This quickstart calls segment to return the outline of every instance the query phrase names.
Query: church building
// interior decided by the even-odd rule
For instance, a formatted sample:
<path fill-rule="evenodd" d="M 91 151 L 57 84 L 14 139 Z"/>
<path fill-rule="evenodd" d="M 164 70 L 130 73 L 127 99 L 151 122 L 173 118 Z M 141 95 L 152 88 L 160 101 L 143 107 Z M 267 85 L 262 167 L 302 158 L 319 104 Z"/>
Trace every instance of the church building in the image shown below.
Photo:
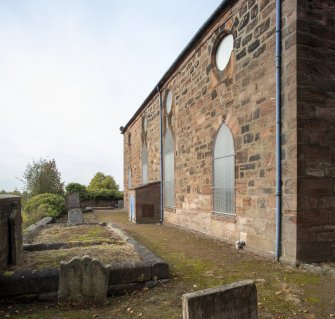
<path fill-rule="evenodd" d="M 224 0 L 194 36 L 137 110 L 121 130 L 124 137 L 124 201 L 130 212 L 130 219 L 136 222 L 161 221 L 214 237 L 233 244 L 237 242 L 243 249 L 288 263 L 315 262 L 335 259 L 335 2 L 331 0 Z"/>

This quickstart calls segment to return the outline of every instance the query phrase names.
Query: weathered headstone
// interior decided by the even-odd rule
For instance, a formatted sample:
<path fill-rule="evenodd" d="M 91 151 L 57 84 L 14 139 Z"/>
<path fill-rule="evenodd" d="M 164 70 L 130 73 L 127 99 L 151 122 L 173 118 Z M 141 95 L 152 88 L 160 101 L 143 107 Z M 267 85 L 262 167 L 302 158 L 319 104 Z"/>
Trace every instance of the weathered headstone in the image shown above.
<path fill-rule="evenodd" d="M 68 262 L 61 262 L 60 267 L 58 295 L 58 301 L 62 303 L 67 302 L 81 302 L 88 301 L 86 302 L 101 304 L 105 302 L 107 298 L 107 294 L 109 278 L 109 268 L 101 263 L 101 262 L 88 256 L 84 256 L 82 259 L 75 257 Z"/>
<path fill-rule="evenodd" d="M 73 192 L 66 195 L 66 205 L 68 210 L 70 210 L 74 208 L 80 208 L 80 202 L 79 193 L 77 192 Z"/>
<path fill-rule="evenodd" d="M 216 288 L 207 289 L 185 294 L 182 296 L 183 302 L 183 319 L 257 319 L 258 314 L 257 311 L 257 290 L 254 282 L 250 280 L 246 280 L 223 286 Z"/>
<path fill-rule="evenodd" d="M 83 214 L 81 209 L 79 208 L 75 208 L 68 211 L 68 224 L 78 224 L 83 223 Z"/>
<path fill-rule="evenodd" d="M 118 200 L 118 202 L 117 207 L 120 208 L 124 208 L 124 204 L 123 200 Z"/>
<path fill-rule="evenodd" d="M 16 208 L 11 211 L 9 218 L 10 240 L 10 247 L 11 263 L 12 265 L 16 265 L 20 256 L 22 252 L 23 243 L 22 228 L 22 220 L 21 211 L 17 208 Z"/>
<path fill-rule="evenodd" d="M 0 271 L 4 268 L 9 265 L 15 265 L 19 258 L 23 248 L 22 243 L 22 226 L 21 205 L 21 201 L 20 197 L 12 195 L 0 195 Z"/>

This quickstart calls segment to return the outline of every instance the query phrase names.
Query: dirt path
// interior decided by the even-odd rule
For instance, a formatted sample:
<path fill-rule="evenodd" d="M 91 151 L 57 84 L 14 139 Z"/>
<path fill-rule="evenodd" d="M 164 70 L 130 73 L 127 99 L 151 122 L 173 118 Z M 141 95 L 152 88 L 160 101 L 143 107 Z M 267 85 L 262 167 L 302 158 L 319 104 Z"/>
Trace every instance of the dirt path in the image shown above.
<path fill-rule="evenodd" d="M 73 309 L 60 308 L 55 305 L 42 305 L 14 306 L 10 309 L 3 308 L 0 316 L 8 313 L 13 318 L 141 318 L 166 319 L 181 318 L 181 297 L 183 293 L 216 286 L 246 279 L 256 280 L 258 293 L 259 311 L 259 318 L 315 318 L 319 319 L 328 318 L 335 314 L 335 279 L 308 273 L 242 252 L 238 252 L 230 246 L 218 241 L 166 225 L 135 225 L 128 222 L 126 212 L 115 211 L 100 211 L 93 214 L 100 221 L 111 221 L 127 232 L 170 264 L 172 278 L 168 283 L 152 289 L 140 291 L 128 296 L 110 298 L 108 305 L 100 308 L 94 308 L 70 307 Z"/>

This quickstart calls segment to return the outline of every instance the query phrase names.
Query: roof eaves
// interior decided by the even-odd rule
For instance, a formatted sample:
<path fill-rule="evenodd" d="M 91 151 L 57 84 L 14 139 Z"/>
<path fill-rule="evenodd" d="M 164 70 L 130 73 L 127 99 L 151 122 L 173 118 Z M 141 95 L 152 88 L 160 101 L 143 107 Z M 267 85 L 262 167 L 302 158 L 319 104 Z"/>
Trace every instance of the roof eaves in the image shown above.
<path fill-rule="evenodd" d="M 125 131 L 141 112 L 149 101 L 156 95 L 157 91 L 157 87 L 161 87 L 166 80 L 177 68 L 182 61 L 198 42 L 202 37 L 203 35 L 211 25 L 217 18 L 226 7 L 230 3 L 235 0 L 223 0 L 217 8 L 205 22 L 189 42 L 183 50 L 177 57 L 170 67 L 164 74 L 157 84 L 144 101 L 132 117 L 125 126 L 120 128 L 122 135 Z"/>

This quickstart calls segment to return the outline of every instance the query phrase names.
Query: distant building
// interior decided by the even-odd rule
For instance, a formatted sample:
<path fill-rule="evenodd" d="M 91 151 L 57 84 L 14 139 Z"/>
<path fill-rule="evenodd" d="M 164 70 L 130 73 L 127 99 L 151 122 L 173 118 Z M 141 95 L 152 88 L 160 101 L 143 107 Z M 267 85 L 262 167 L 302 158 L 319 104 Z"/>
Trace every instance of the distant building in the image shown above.
<path fill-rule="evenodd" d="M 124 137 L 124 189 L 125 205 L 129 208 L 129 193 L 134 188 L 160 181 L 160 95 L 162 99 L 163 173 L 164 221 L 230 242 L 245 241 L 245 249 L 270 257 L 277 255 L 283 261 L 293 263 L 335 259 L 335 4 L 334 0 L 281 1 L 281 94 L 276 95 L 276 20 L 278 13 L 275 0 L 232 0 L 223 2 L 198 32 L 159 82 L 160 94 L 155 87 L 122 130 Z M 282 208 L 276 210 L 276 169 L 276 155 L 281 156 L 281 191 L 278 195 Z M 281 136 L 280 153 L 276 148 L 276 103 L 281 96 Z M 281 217 L 279 226 L 275 216 Z"/>

